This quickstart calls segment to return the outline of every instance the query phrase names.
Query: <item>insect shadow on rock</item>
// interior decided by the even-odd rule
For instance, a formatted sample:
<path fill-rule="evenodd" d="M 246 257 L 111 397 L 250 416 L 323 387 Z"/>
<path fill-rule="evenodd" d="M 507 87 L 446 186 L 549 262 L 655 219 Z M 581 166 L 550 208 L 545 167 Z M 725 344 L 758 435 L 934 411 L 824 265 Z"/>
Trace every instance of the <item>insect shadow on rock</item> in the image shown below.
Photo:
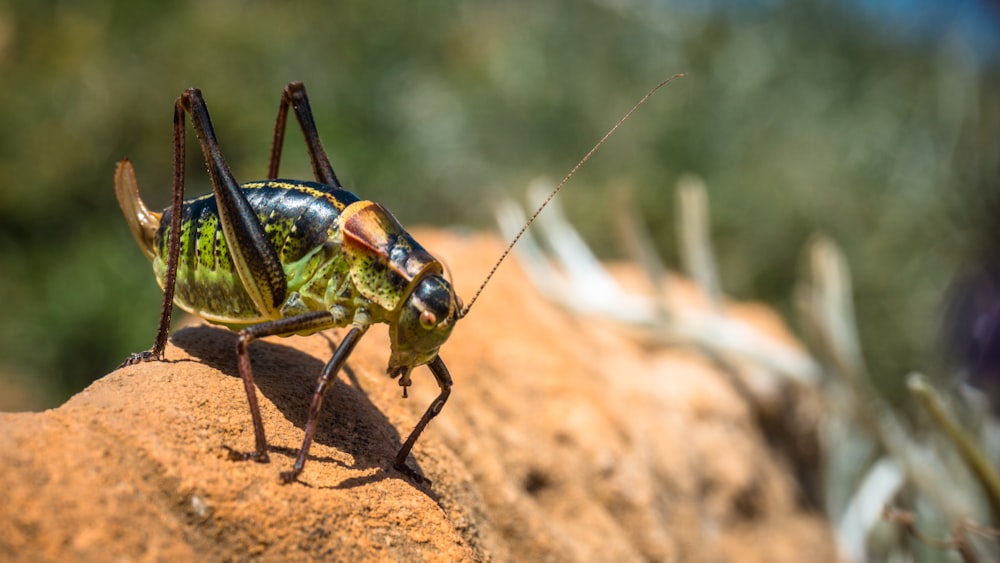
<path fill-rule="evenodd" d="M 294 81 L 284 88 L 275 125 L 267 179 L 238 184 L 224 159 L 201 91 L 193 87 L 181 93 L 174 105 L 172 206 L 161 213 L 151 212 L 140 198 L 134 170 L 128 159 L 120 161 L 115 174 L 116 195 L 136 242 L 153 264 L 154 275 L 164 291 L 160 320 L 152 349 L 129 356 L 122 365 L 163 360 L 173 305 L 237 332 L 237 365 L 246 391 L 255 437 L 255 448 L 248 452 L 229 451 L 231 459 L 269 462 L 268 447 L 247 346 L 255 340 L 268 336 L 306 335 L 335 327 L 351 327 L 321 372 L 308 412 L 303 442 L 291 470 L 279 474 L 285 484 L 295 481 L 303 469 L 316 431 L 323 396 L 363 335 L 374 322 L 388 324 L 391 348 L 387 374 L 399 380 L 405 399 L 413 367 L 427 364 L 441 390 L 401 446 L 392 466 L 419 484 L 427 480 L 406 465 L 408 454 L 430 420 L 440 412 L 451 393 L 452 379 L 439 351 L 459 319 L 464 317 L 521 235 L 582 164 L 656 91 L 681 75 L 675 75 L 657 85 L 629 110 L 558 184 L 498 259 L 467 306 L 462 306 L 440 262 L 415 241 L 388 210 L 374 202 L 362 200 L 342 187 L 321 144 L 304 85 Z M 302 130 L 316 182 L 277 178 L 290 107 Z M 184 200 L 186 118 L 189 114 L 203 152 L 214 193 Z"/>
<path fill-rule="evenodd" d="M 309 463 L 331 463 L 348 469 L 365 471 L 368 482 L 387 477 L 385 459 L 391 459 L 404 438 L 371 400 L 348 362 L 341 370 L 341 375 L 332 381 L 324 401 L 324 416 L 319 419 L 314 440 L 338 451 L 350 454 L 349 460 L 341 456 L 317 457 L 313 448 Z M 307 388 L 321 371 L 326 361 L 285 343 L 265 340 L 253 344 L 255 384 L 258 392 L 268 399 L 294 427 L 303 428 L 307 421 L 307 413 L 303 406 L 309 402 L 312 389 Z M 210 325 L 184 326 L 173 332 L 170 338 L 172 344 L 186 352 L 195 361 L 222 373 L 239 377 L 237 357 L 232 353 L 239 335 L 227 329 Z M 298 444 L 293 447 L 277 445 L 273 441 L 268 444 L 268 453 L 286 455 L 294 459 L 298 453 Z M 333 353 L 340 339 L 333 338 L 329 354 Z M 255 359 L 267 356 L 268 361 L 258 363 Z M 232 451 L 228 445 L 223 445 L 223 450 Z M 373 475 L 367 469 L 378 469 Z"/>

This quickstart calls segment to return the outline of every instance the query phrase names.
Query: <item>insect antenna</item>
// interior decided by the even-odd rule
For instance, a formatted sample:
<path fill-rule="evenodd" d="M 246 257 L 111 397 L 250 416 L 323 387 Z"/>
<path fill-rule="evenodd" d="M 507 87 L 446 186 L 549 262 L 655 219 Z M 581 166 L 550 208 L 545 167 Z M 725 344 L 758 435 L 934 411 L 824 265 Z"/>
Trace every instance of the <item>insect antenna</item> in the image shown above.
<path fill-rule="evenodd" d="M 566 175 L 549 194 L 527 221 L 503 252 L 467 305 L 462 309 L 460 318 L 465 317 L 488 283 L 515 245 L 536 219 L 542 211 L 579 169 L 616 131 L 641 106 L 655 93 L 660 89 L 675 80 L 686 76 L 686 74 L 680 73 L 672 76 L 656 85 L 637 102 L 583 157 Z"/>

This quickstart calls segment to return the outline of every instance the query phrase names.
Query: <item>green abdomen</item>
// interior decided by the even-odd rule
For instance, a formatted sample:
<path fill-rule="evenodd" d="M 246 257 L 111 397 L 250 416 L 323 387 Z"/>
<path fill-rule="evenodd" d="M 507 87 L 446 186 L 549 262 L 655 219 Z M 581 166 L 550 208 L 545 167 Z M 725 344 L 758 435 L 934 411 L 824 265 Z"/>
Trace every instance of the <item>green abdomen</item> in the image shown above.
<path fill-rule="evenodd" d="M 241 189 L 257 215 L 281 261 L 288 283 L 286 303 L 290 301 L 296 310 L 325 310 L 330 291 L 348 286 L 347 264 L 341 252 L 338 218 L 343 208 L 359 199 L 349 192 L 310 182 L 284 180 L 244 183 Z M 235 268 L 222 228 L 215 197 L 209 195 L 184 202 L 181 232 L 181 245 L 174 302 L 183 309 L 211 321 L 234 326 L 240 326 L 270 320 L 259 311 L 247 293 Z M 156 256 L 152 264 L 159 284 L 164 285 L 170 217 L 170 209 L 164 212 L 155 240 Z"/>

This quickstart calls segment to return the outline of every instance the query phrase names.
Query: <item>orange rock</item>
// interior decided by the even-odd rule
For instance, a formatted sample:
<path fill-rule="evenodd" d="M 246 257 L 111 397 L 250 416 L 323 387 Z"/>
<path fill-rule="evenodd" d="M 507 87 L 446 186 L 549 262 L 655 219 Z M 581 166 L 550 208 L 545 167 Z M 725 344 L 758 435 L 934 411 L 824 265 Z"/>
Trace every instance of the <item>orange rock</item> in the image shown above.
<path fill-rule="evenodd" d="M 0 414 L 0 560 L 203 560 L 242 559 L 345 560 L 764 561 L 835 560 L 825 521 L 798 505 L 795 483 L 784 463 L 767 447 L 750 409 L 728 379 L 694 351 L 644 348 L 619 326 L 572 316 L 541 299 L 513 261 L 505 265 L 441 352 L 456 382 L 452 398 L 420 439 L 409 462 L 433 482 L 417 487 L 391 468 L 394 453 L 438 390 L 427 370 L 418 367 L 408 400 L 384 373 L 389 351 L 385 327 L 374 327 L 359 345 L 325 400 L 317 437 L 300 483 L 283 486 L 277 474 L 290 466 L 298 448 L 315 379 L 341 334 L 266 339 L 250 346 L 270 448 L 272 463 L 228 462 L 223 446 L 249 450 L 254 436 L 235 362 L 235 334 L 204 324 L 177 330 L 164 363 L 147 363 L 112 372 L 58 408 L 40 413 Z M 415 236 L 453 268 L 460 294 L 469 298 L 503 247 L 493 236 L 462 237 L 426 229 Z"/>

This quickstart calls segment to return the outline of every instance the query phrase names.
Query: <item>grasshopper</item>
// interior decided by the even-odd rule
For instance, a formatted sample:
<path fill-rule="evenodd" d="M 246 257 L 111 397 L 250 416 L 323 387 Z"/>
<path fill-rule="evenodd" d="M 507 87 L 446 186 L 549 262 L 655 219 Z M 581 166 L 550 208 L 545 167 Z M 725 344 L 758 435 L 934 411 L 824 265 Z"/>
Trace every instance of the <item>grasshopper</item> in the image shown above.
<path fill-rule="evenodd" d="M 173 196 L 171 206 L 160 213 L 150 211 L 140 197 L 134 169 L 128 158 L 119 162 L 115 174 L 115 192 L 134 239 L 152 264 L 156 280 L 164 291 L 160 319 L 153 347 L 128 357 L 121 366 L 163 359 L 174 304 L 190 313 L 237 331 L 238 370 L 245 388 L 255 436 L 255 449 L 245 453 L 228 448 L 230 459 L 269 462 L 268 445 L 258 403 L 248 347 L 256 339 L 274 335 L 305 335 L 335 327 L 351 327 L 322 371 L 309 408 L 303 442 L 291 470 L 279 473 L 284 484 L 296 481 L 304 468 L 326 391 L 366 331 L 375 323 L 387 323 L 392 347 L 386 374 L 399 380 L 405 399 L 413 367 L 427 364 L 440 390 L 399 450 L 392 466 L 418 483 L 426 480 L 405 464 L 410 451 L 429 422 L 444 408 L 454 382 L 439 352 L 458 320 L 465 317 L 493 274 L 540 212 L 584 162 L 657 90 L 682 75 L 675 75 L 652 89 L 584 156 L 535 212 L 499 258 L 467 306 L 463 306 L 438 261 L 412 238 L 389 211 L 376 202 L 362 200 L 342 187 L 321 144 L 304 84 L 294 81 L 284 88 L 276 121 L 267 179 L 241 184 L 236 181 L 223 156 L 201 91 L 193 87 L 181 93 L 174 105 L 173 156 Z M 305 140 L 316 181 L 277 179 L 289 111 L 293 110 Z M 189 114 L 202 149 L 213 188 L 212 194 L 184 200 L 186 118 Z"/>

